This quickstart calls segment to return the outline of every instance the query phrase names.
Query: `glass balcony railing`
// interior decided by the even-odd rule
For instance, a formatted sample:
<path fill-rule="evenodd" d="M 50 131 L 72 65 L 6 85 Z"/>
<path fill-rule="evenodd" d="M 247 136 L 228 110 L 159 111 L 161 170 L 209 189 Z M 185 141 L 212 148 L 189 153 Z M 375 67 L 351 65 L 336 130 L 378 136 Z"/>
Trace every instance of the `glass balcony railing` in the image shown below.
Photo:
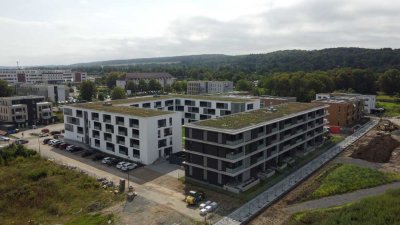
<path fill-rule="evenodd" d="M 234 168 L 226 168 L 226 172 L 229 173 L 235 173 L 239 171 L 244 169 L 244 165 L 241 165 L 241 166 Z"/>
<path fill-rule="evenodd" d="M 231 160 L 237 159 L 245 155 L 244 152 L 239 152 L 241 153 L 235 153 L 237 154 L 230 153 L 226 155 L 226 158 L 229 159 L 233 159 Z"/>
<path fill-rule="evenodd" d="M 234 141 L 228 140 L 227 139 L 226 144 L 229 145 L 236 145 L 242 143 L 243 143 L 243 139 L 239 139 L 237 140 L 232 140 Z"/>

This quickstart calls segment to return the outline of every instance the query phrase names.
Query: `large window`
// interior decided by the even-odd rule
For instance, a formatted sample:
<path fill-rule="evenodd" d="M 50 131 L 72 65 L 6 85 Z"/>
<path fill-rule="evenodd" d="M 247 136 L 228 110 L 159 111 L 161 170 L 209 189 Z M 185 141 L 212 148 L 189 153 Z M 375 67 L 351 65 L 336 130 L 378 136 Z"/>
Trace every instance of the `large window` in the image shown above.
<path fill-rule="evenodd" d="M 158 128 L 165 127 L 166 125 L 166 119 L 161 119 L 163 120 L 158 120 Z"/>

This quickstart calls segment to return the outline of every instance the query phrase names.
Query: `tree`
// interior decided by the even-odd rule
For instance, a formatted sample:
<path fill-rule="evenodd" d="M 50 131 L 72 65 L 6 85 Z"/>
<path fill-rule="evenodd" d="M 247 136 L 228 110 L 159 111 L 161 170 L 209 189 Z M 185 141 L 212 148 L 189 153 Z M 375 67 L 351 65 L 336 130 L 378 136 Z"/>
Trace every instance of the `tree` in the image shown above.
<path fill-rule="evenodd" d="M 103 101 L 104 101 L 105 98 L 103 93 L 99 93 L 98 96 L 98 100 Z"/>
<path fill-rule="evenodd" d="M 128 81 L 125 88 L 126 90 L 130 90 L 133 94 L 133 92 L 137 92 L 138 90 L 138 85 L 136 85 L 136 83 L 132 81 Z"/>
<path fill-rule="evenodd" d="M 236 84 L 236 90 L 241 91 L 251 91 L 252 89 L 250 82 L 244 79 L 240 79 L 242 80 L 238 80 Z"/>
<path fill-rule="evenodd" d="M 0 80 L 0 97 L 7 97 L 12 96 L 13 92 L 13 90 L 10 86 L 9 87 L 7 82 L 3 80 Z"/>
<path fill-rule="evenodd" d="M 143 80 L 139 80 L 138 88 L 140 92 L 147 92 L 148 88 L 148 87 L 147 83 Z"/>
<path fill-rule="evenodd" d="M 124 89 L 120 87 L 115 87 L 112 92 L 112 98 L 113 100 L 120 99 L 125 99 L 126 97 L 126 93 Z"/>
<path fill-rule="evenodd" d="M 385 92 L 386 94 L 391 95 L 396 94 L 394 93 L 400 92 L 400 71 L 396 69 L 388 69 L 384 74 L 380 76 L 378 82 L 381 90 Z"/>
<path fill-rule="evenodd" d="M 91 101 L 92 101 L 93 96 L 96 94 L 96 87 L 94 82 L 90 81 L 83 81 L 80 86 L 80 95 L 79 95 L 82 100 Z"/>
<path fill-rule="evenodd" d="M 74 89 L 71 87 L 69 90 L 70 93 L 74 93 Z"/>
<path fill-rule="evenodd" d="M 110 88 L 112 88 L 116 86 L 116 81 L 120 79 L 122 79 L 127 75 L 123 72 L 112 71 L 114 72 L 107 73 L 105 76 L 105 84 Z"/>
<path fill-rule="evenodd" d="M 170 85 L 166 84 L 164 88 L 164 92 L 168 92 L 166 93 L 172 92 L 172 89 Z"/>
<path fill-rule="evenodd" d="M 150 91 L 160 91 L 162 87 L 160 83 L 154 79 L 151 79 L 148 84 L 148 88 L 146 88 Z"/>

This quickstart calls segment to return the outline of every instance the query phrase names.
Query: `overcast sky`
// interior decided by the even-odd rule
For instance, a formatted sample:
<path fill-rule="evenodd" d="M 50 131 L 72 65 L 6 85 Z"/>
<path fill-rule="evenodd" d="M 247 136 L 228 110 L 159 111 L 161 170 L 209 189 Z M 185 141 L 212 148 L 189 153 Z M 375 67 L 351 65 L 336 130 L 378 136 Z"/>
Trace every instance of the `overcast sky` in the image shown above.
<path fill-rule="evenodd" d="M 234 54 L 261 53 L 289 49 L 317 49 L 335 47 L 355 47 L 378 48 L 386 47 L 400 48 L 400 0 L 221 0 L 69 0 L 0 0 L 0 66 L 15 66 L 17 59 L 22 66 L 34 65 L 67 64 L 103 60 L 213 53 Z"/>

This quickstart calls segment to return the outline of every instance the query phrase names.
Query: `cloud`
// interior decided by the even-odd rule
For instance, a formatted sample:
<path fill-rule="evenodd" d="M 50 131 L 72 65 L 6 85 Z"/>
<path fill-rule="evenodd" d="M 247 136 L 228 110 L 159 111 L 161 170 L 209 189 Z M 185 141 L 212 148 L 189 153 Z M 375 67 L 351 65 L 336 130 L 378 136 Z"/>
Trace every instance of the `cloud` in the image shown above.
<path fill-rule="evenodd" d="M 375 48 L 387 47 L 400 48 L 400 15 L 398 11 L 400 5 L 399 1 L 345 0 L 305 0 L 297 1 L 293 0 L 288 2 L 276 1 L 256 1 L 266 5 L 254 13 L 240 14 L 230 19 L 223 17 L 215 17 L 211 14 L 192 16 L 180 16 L 179 11 L 174 19 L 169 18 L 166 27 L 156 26 L 152 23 L 146 27 L 146 18 L 132 21 L 117 17 L 107 11 L 99 11 L 86 16 L 94 16 L 88 20 L 83 17 L 81 24 L 75 21 L 63 19 L 48 22 L 38 21 L 22 21 L 4 18 L 0 18 L 0 30 L 4 28 L 13 35 L 21 35 L 24 30 L 37 36 L 22 38 L 16 36 L 15 40 L 23 40 L 24 44 L 17 44 L 8 37 L 0 37 L 2 43 L 10 42 L 6 50 L 14 49 L 15 54 L 6 54 L 0 50 L 0 64 L 16 60 L 8 57 L 19 57 L 30 64 L 65 64 L 88 61 L 115 59 L 124 59 L 142 57 L 154 57 L 178 55 L 212 53 L 236 54 L 261 53 L 287 49 L 315 49 L 331 47 L 349 46 Z M 152 35 L 145 35 L 137 28 L 137 24 L 151 31 Z M 219 13 L 224 14 L 223 6 Z"/>

